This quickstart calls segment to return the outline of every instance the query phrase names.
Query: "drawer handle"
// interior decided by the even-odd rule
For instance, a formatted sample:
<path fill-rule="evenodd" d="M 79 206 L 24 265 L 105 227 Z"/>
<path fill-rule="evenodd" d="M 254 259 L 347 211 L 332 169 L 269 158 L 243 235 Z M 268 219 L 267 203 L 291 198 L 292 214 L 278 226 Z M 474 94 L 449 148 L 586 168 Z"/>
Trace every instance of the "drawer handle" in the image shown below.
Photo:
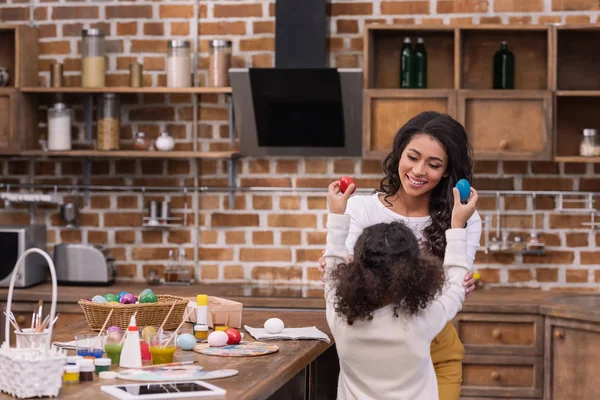
<path fill-rule="evenodd" d="M 26 322 L 26 317 L 22 315 L 20 315 L 16 317 L 17 322 L 20 324 L 22 324 Z"/>
<path fill-rule="evenodd" d="M 502 335 L 502 331 L 501 333 L 500 329 L 494 329 L 492 332 L 492 337 L 495 339 L 499 339 Z"/>
<path fill-rule="evenodd" d="M 508 149 L 509 145 L 509 142 L 505 140 L 501 140 L 499 144 L 500 149 L 504 150 Z"/>
<path fill-rule="evenodd" d="M 491 373 L 491 378 L 496 381 L 500 380 L 501 375 L 500 374 L 499 372 L 495 371 Z"/>
<path fill-rule="evenodd" d="M 554 331 L 554 337 L 557 339 L 563 339 L 565 335 L 563 330 L 558 329 Z"/>

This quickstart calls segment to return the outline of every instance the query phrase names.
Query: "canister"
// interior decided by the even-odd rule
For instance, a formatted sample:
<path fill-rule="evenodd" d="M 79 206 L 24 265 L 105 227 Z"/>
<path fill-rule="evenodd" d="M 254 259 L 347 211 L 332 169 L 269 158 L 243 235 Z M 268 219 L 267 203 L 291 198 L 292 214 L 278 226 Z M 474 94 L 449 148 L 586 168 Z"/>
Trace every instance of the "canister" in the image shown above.
<path fill-rule="evenodd" d="M 119 133 L 120 127 L 120 106 L 119 97 L 113 93 L 106 93 L 99 97 L 99 101 L 97 109 L 98 114 L 97 119 L 97 150 L 118 150 L 120 137 Z"/>
<path fill-rule="evenodd" d="M 90 88 L 100 88 L 105 86 L 105 37 L 103 32 L 98 29 L 84 29 L 82 32 L 82 86 Z"/>
<path fill-rule="evenodd" d="M 191 86 L 191 67 L 190 42 L 186 40 L 171 40 L 168 42 L 167 65 L 167 86 L 172 88 L 189 87 Z"/>
<path fill-rule="evenodd" d="M 210 86 L 215 87 L 229 87 L 229 78 L 228 71 L 231 65 L 232 42 L 228 40 L 215 39 L 210 41 L 209 45 L 210 49 L 209 62 L 209 72 Z"/>

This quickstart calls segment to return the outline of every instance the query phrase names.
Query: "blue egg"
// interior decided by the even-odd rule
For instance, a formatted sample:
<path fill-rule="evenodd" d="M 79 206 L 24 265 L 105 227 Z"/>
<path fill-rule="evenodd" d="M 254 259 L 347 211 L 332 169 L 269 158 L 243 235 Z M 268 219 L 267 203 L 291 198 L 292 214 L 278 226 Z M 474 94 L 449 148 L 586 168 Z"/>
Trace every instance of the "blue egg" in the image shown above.
<path fill-rule="evenodd" d="M 117 295 L 117 298 L 120 303 L 120 301 L 123 295 L 128 294 L 128 292 L 123 291 L 121 292 Z"/>
<path fill-rule="evenodd" d="M 104 297 L 100 295 L 97 295 L 92 298 L 92 302 L 99 303 L 106 303 L 107 301 Z"/>
<path fill-rule="evenodd" d="M 468 201 L 470 194 L 470 189 L 471 187 L 469 182 L 465 179 L 461 179 L 457 182 L 456 187 L 459 190 L 460 200 L 464 202 Z"/>
<path fill-rule="evenodd" d="M 180 348 L 187 351 L 192 350 L 196 344 L 196 340 L 194 336 L 188 333 L 184 333 L 179 336 L 177 340 L 177 343 Z"/>

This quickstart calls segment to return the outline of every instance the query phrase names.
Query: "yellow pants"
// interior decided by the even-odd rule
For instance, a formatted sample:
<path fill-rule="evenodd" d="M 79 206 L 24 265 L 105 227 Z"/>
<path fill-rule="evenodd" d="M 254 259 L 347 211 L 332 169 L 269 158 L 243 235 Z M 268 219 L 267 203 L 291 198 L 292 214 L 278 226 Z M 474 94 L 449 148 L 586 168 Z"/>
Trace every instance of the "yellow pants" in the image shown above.
<path fill-rule="evenodd" d="M 430 349 L 438 384 L 439 400 L 460 400 L 462 378 L 462 362 L 464 358 L 464 348 L 452 323 L 448 323 L 442 331 L 432 342 Z"/>

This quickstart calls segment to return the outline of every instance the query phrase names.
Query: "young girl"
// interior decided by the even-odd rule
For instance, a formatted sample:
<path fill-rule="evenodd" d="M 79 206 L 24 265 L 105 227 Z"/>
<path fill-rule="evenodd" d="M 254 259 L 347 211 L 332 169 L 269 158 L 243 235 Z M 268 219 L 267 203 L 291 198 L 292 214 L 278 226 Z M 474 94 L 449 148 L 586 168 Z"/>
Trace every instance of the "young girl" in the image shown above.
<path fill-rule="evenodd" d="M 436 376 L 430 353 L 431 342 L 461 308 L 465 295 L 462 284 L 469 265 L 467 257 L 467 234 L 464 226 L 475 211 L 478 195 L 473 188 L 468 204 L 461 204 L 457 189 L 453 189 L 454 203 L 451 216 L 451 228 L 444 233 L 446 239 L 444 265 L 447 269 L 446 274 L 438 258 L 421 251 L 416 236 L 403 222 L 380 223 L 366 228 L 356 241 L 354 260 L 350 262 L 346 245 L 351 217 L 344 213 L 353 185 L 340 197 L 339 181 L 329 185 L 328 198 L 329 209 L 326 253 L 325 290 L 327 322 L 335 339 L 340 363 L 340 372 L 338 384 L 338 399 L 366 399 L 431 400 L 439 398 Z M 446 278 L 449 285 L 442 291 Z"/>
<path fill-rule="evenodd" d="M 346 214 L 350 215 L 350 232 L 345 245 L 352 256 L 358 236 L 369 226 L 384 222 L 401 221 L 414 232 L 422 249 L 437 258 L 443 258 L 446 243 L 445 232 L 450 226 L 453 200 L 452 189 L 460 178 L 472 180 L 472 159 L 466 131 L 461 124 L 449 116 L 435 112 L 424 112 L 412 118 L 398 132 L 393 139 L 393 150 L 383 161 L 384 176 L 378 192 L 372 195 L 356 195 L 349 200 Z M 464 357 L 464 349 L 453 326 L 450 322 L 431 345 L 431 352 L 439 387 L 440 400 L 459 400 L 462 380 L 462 361 Z M 476 212 L 466 221 L 468 265 L 472 267 L 481 234 L 481 219 Z M 465 280 L 466 294 L 474 289 L 474 281 L 470 272 Z M 322 258 L 321 267 L 326 262 Z"/>

